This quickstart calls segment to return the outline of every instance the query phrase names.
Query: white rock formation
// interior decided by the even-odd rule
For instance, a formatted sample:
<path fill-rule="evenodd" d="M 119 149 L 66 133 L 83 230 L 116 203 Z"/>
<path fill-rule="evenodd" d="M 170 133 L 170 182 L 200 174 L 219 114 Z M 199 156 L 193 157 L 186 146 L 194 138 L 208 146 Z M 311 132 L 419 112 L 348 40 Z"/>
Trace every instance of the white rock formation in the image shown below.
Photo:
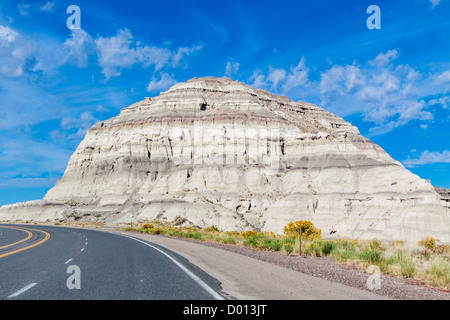
<path fill-rule="evenodd" d="M 282 233 L 283 226 L 294 220 L 309 220 L 322 230 L 322 236 L 367 239 L 417 241 L 431 235 L 443 243 L 450 243 L 450 216 L 449 202 L 428 182 L 413 174 L 392 158 L 380 147 L 362 136 L 356 128 L 341 118 L 309 103 L 292 101 L 226 78 L 205 77 L 177 84 L 167 91 L 154 98 L 147 98 L 126 108 L 116 117 L 99 123 L 92 127 L 71 158 L 63 178 L 50 190 L 42 201 L 5 206 L 0 209 L 0 220 L 30 220 L 87 219 L 112 223 L 136 222 L 155 219 L 171 221 L 178 216 L 186 218 L 188 223 L 202 227 L 214 225 L 223 230 L 238 230 L 255 229 Z"/>

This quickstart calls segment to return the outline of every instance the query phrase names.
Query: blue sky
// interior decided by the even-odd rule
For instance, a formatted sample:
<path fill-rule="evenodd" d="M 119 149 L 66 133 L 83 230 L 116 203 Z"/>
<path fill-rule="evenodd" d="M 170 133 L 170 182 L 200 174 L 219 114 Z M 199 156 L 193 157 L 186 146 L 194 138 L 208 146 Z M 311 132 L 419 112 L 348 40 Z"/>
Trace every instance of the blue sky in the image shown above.
<path fill-rule="evenodd" d="M 146 97 L 155 96 L 176 83 L 203 76 L 226 76 L 289 98 L 314 103 L 358 126 L 362 134 L 378 144 L 411 171 L 438 186 L 450 188 L 450 0 L 368 1 L 361 0 L 347 1 L 188 1 L 112 1 L 25 1 L 0 0 L 0 205 L 42 198 L 48 190 L 61 178 L 70 157 L 90 127 L 97 122 L 117 115 L 121 109 Z M 81 9 L 81 29 L 68 29 L 66 23 L 70 15 L 65 10 L 74 3 Z M 365 11 L 371 5 L 378 5 L 381 13 L 381 29 L 368 29 L 366 22 L 371 14 Z"/>

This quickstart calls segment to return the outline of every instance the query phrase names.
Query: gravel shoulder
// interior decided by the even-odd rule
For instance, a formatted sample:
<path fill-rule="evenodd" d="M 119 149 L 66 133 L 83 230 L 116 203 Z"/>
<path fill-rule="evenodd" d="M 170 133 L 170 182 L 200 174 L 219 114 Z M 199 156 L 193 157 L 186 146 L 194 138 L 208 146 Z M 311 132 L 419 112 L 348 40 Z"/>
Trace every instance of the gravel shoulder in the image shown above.
<path fill-rule="evenodd" d="M 113 231 L 141 238 L 162 246 L 182 256 L 221 282 L 223 292 L 233 298 L 239 299 L 300 300 L 308 300 L 315 299 L 326 300 L 330 299 L 337 300 L 348 299 L 367 300 L 395 299 L 400 300 L 450 300 L 450 293 L 429 287 L 420 282 L 386 275 L 380 275 L 380 284 L 379 289 L 368 290 L 367 280 L 371 275 L 354 266 L 337 263 L 326 257 L 314 257 L 293 255 L 289 256 L 274 252 L 253 250 L 246 247 L 240 246 L 206 242 L 159 235 L 154 235 L 123 231 Z"/>

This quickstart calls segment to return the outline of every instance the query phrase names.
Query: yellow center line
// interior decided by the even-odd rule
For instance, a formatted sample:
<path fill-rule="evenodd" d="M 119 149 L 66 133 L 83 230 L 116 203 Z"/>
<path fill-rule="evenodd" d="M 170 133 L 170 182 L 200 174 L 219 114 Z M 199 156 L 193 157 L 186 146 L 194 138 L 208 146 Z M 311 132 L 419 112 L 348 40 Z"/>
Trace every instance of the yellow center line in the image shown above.
<path fill-rule="evenodd" d="M 42 230 L 36 229 L 23 228 L 23 232 L 24 231 L 27 230 L 38 231 L 43 233 L 46 235 L 44 239 L 43 239 L 38 242 L 23 248 L 12 251 L 4 254 L 0 255 L 0 258 L 13 254 L 19 252 L 26 250 L 41 244 L 48 240 L 50 238 L 50 234 Z M 17 228 L 19 229 L 17 230 L 22 230 L 22 229 Z"/>
<path fill-rule="evenodd" d="M 3 226 L 0 226 L 0 228 L 6 228 L 10 229 L 19 230 L 28 233 L 28 236 L 25 238 L 21 240 L 14 243 L 13 243 L 0 247 L 0 249 L 6 248 L 20 243 L 25 241 L 31 238 L 32 237 L 32 233 L 30 231 L 16 228 Z"/>

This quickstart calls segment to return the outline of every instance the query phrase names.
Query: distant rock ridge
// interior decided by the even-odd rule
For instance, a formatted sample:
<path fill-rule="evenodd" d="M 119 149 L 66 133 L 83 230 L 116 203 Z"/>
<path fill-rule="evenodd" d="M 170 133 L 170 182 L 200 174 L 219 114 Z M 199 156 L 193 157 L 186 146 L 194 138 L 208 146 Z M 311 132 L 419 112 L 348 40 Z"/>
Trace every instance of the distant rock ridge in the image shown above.
<path fill-rule="evenodd" d="M 123 109 L 118 116 L 98 123 L 92 127 L 71 157 L 63 177 L 47 194 L 43 200 L 0 207 L 0 220 L 17 221 L 31 220 L 38 221 L 88 220 L 115 224 L 153 220 L 172 221 L 179 217 L 186 218 L 185 224 L 203 227 L 214 225 L 222 230 L 264 230 L 281 234 L 283 228 L 288 222 L 301 219 L 313 221 L 325 237 L 341 237 L 367 239 L 417 241 L 431 235 L 443 243 L 450 243 L 450 206 L 444 195 L 427 181 L 413 174 L 390 156 L 380 147 L 361 135 L 358 129 L 341 118 L 310 103 L 293 101 L 227 78 L 206 77 L 193 79 L 176 85 L 154 98 L 147 98 Z"/>

